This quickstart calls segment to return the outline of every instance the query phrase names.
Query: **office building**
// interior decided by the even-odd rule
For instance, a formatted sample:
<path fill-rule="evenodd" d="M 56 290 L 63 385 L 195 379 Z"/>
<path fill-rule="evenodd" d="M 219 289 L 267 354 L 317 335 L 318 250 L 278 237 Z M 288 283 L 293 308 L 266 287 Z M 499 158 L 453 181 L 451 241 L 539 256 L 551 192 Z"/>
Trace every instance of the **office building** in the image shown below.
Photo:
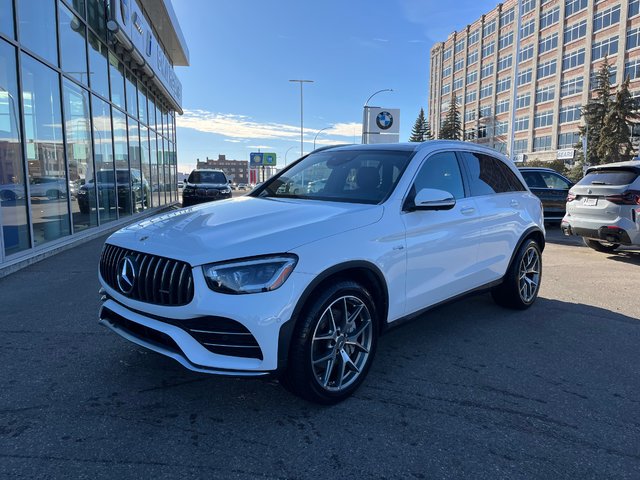
<path fill-rule="evenodd" d="M 203 169 L 207 168 L 212 169 L 218 169 L 224 171 L 228 179 L 235 183 L 248 183 L 249 176 L 248 169 L 248 161 L 236 160 L 228 160 L 225 155 L 218 155 L 218 159 L 209 159 L 208 156 L 204 162 L 197 159 L 197 169 Z"/>
<path fill-rule="evenodd" d="M 579 140 L 578 128 L 581 123 L 581 106 L 586 104 L 595 85 L 594 76 L 607 56 L 612 66 L 612 81 L 616 86 L 629 75 L 631 92 L 640 96 L 640 0 L 507 0 L 463 29 L 452 33 L 446 41 L 435 45 L 431 51 L 429 115 L 432 131 L 437 135 L 454 93 L 459 105 L 462 118 L 464 139 L 488 145 L 509 154 L 516 160 L 536 159 L 547 160 L 559 158 L 571 162 L 575 153 L 573 147 Z"/>
<path fill-rule="evenodd" d="M 64 247 L 177 201 L 175 115 L 181 113 L 182 88 L 173 67 L 189 65 L 189 54 L 170 0 L 0 0 L 0 270 L 56 249 Z"/>

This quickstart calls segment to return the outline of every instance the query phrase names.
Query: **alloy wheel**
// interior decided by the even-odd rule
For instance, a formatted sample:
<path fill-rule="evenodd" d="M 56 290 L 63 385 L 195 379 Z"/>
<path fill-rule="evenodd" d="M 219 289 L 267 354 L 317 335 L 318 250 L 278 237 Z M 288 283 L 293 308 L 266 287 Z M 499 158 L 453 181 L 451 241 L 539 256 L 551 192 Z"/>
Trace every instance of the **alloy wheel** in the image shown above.
<path fill-rule="evenodd" d="M 531 244 L 524 254 L 520 263 L 519 272 L 519 281 L 518 286 L 521 299 L 526 303 L 532 302 L 536 295 L 540 284 L 540 255 L 538 249 Z"/>

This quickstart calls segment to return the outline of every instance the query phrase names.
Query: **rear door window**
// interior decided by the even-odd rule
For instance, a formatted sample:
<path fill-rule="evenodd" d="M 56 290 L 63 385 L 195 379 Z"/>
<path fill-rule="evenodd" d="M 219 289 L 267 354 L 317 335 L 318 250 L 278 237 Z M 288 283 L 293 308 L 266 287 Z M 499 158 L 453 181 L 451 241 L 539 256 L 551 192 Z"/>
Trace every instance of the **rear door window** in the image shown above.
<path fill-rule="evenodd" d="M 635 181 L 639 174 L 634 171 L 618 169 L 603 169 L 590 172 L 582 179 L 578 183 L 578 185 L 627 185 Z"/>
<path fill-rule="evenodd" d="M 540 175 L 544 180 L 546 188 L 555 189 L 559 189 L 566 190 L 570 188 L 570 184 L 562 177 L 553 173 L 549 172 L 541 172 Z"/>
<path fill-rule="evenodd" d="M 473 152 L 461 152 L 469 175 L 471 195 L 478 196 L 526 190 L 524 186 L 512 170 L 505 164 L 501 161 L 489 155 Z"/>

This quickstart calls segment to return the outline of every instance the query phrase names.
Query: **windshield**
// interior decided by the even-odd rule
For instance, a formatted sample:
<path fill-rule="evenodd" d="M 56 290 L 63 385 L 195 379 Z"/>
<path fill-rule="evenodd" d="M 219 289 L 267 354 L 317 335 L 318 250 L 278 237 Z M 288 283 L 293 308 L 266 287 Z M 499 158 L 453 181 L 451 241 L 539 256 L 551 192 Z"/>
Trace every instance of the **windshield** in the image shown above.
<path fill-rule="evenodd" d="M 627 185 L 633 182 L 638 176 L 638 174 L 632 170 L 614 169 L 599 169 L 588 173 L 583 179 L 578 182 L 578 185 Z"/>
<path fill-rule="evenodd" d="M 101 170 L 96 173 L 96 176 L 99 183 L 114 183 L 114 174 L 113 170 Z M 121 184 L 125 184 L 129 183 L 129 174 L 128 170 L 117 170 L 117 183 Z"/>
<path fill-rule="evenodd" d="M 196 171 L 191 172 L 188 179 L 188 183 L 199 184 L 203 183 L 220 184 L 226 184 L 227 180 L 223 172 L 203 171 Z"/>
<path fill-rule="evenodd" d="M 252 195 L 252 196 L 313 199 L 345 202 L 377 204 L 386 199 L 392 192 L 414 152 L 406 151 L 368 150 L 323 151 L 310 155 L 287 170 L 269 180 Z"/>

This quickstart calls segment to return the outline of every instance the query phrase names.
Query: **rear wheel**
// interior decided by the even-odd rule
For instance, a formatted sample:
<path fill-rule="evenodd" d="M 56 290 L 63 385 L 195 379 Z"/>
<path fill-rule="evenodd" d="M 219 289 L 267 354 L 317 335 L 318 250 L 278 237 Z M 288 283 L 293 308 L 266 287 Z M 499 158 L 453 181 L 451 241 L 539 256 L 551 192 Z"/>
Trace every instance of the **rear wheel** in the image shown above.
<path fill-rule="evenodd" d="M 586 245 L 591 248 L 599 252 L 610 253 L 616 250 L 620 245 L 620 244 L 606 242 L 592 239 L 584 238 L 583 240 Z"/>
<path fill-rule="evenodd" d="M 506 273 L 502 284 L 494 288 L 491 293 L 494 301 L 500 305 L 505 307 L 524 310 L 532 305 L 538 296 L 542 274 L 541 250 L 537 242 L 532 239 L 528 239 L 521 245 L 516 254 Z"/>
<path fill-rule="evenodd" d="M 378 325 L 377 313 L 372 297 L 364 287 L 354 281 L 339 281 L 321 291 L 300 319 L 293 336 L 289 357 L 288 368 L 282 379 L 285 387 L 297 395 L 314 402 L 324 404 L 334 404 L 347 398 L 360 386 L 367 374 L 373 359 L 377 345 Z"/>

